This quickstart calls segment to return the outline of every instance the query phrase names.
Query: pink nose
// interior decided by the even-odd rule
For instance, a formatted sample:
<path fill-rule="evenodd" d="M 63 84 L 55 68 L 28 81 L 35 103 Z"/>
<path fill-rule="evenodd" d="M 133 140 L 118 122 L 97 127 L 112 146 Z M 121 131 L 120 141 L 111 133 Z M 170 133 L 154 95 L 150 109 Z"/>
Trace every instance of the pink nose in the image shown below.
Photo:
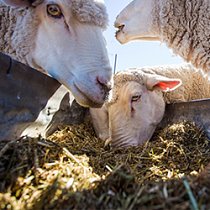
<path fill-rule="evenodd" d="M 105 78 L 98 76 L 97 75 L 96 80 L 98 84 L 101 88 L 101 89 L 107 93 L 111 90 L 111 84 L 109 80 L 108 82 Z"/>

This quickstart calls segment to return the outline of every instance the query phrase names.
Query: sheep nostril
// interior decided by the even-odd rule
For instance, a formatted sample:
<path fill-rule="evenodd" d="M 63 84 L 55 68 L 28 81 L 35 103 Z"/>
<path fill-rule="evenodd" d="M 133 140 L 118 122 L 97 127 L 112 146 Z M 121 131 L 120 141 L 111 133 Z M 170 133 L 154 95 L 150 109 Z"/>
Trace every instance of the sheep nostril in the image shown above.
<path fill-rule="evenodd" d="M 125 24 L 124 23 L 120 23 L 116 21 L 114 24 L 115 28 L 118 28 L 118 30 L 122 30 L 125 26 Z"/>
<path fill-rule="evenodd" d="M 116 18 L 115 22 L 114 23 L 114 27 L 119 28 L 121 26 L 125 25 L 123 20 L 122 19 L 120 15 L 119 14 Z M 125 17 L 124 18 L 125 20 Z"/>
<path fill-rule="evenodd" d="M 125 26 L 125 24 L 120 25 L 118 27 L 119 31 L 122 31 Z"/>
<path fill-rule="evenodd" d="M 109 92 L 111 89 L 111 84 L 112 83 L 108 82 L 102 78 L 100 77 L 98 77 L 96 78 L 97 82 L 100 86 L 105 92 Z"/>
<path fill-rule="evenodd" d="M 119 24 L 115 25 L 116 29 L 117 27 L 118 29 L 115 34 L 115 37 L 117 37 L 117 36 L 121 31 L 122 33 L 125 26 L 125 24 Z"/>

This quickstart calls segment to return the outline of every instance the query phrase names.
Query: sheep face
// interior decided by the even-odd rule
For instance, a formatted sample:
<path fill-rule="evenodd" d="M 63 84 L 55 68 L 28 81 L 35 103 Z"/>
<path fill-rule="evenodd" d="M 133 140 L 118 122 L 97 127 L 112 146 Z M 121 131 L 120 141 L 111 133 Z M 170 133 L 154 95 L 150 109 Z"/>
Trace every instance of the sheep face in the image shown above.
<path fill-rule="evenodd" d="M 102 29 L 98 26 L 90 22 L 91 23 L 82 22 L 75 17 L 76 16 L 71 9 L 71 0 L 56 0 L 52 3 L 45 0 L 40 6 L 37 7 L 37 14 L 40 18 L 41 21 L 38 30 L 35 48 L 33 54 L 33 61 L 37 64 L 49 74 L 70 89 L 79 103 L 84 106 L 102 106 L 109 88 L 109 83 L 111 74 L 111 70 L 108 58 L 105 42 L 102 33 Z M 54 16 L 53 12 L 58 14 Z"/>
<path fill-rule="evenodd" d="M 132 40 L 140 40 L 138 39 L 147 40 L 159 40 L 158 25 L 158 21 L 155 19 L 156 7 L 158 1 L 156 0 L 133 0 L 128 6 L 123 9 L 117 17 L 115 23 L 115 27 L 119 29 L 116 33 L 116 37 L 119 42 L 123 44 L 128 42 Z"/>
<path fill-rule="evenodd" d="M 101 140 L 105 141 L 110 138 L 109 127 L 108 111 L 108 107 L 107 107 L 106 103 L 100 108 L 91 108 L 89 109 L 92 120 L 93 126 L 96 134 Z"/>
<path fill-rule="evenodd" d="M 163 116 L 165 108 L 165 105 L 162 94 L 161 92 L 157 90 L 151 91 L 147 89 L 147 87 L 136 82 L 129 82 L 120 88 L 118 98 L 116 102 L 110 105 L 108 110 L 109 114 L 109 120 L 110 132 L 113 146 L 118 146 L 122 147 L 129 146 L 136 146 L 141 144 L 150 139 L 157 125 L 161 120 Z"/>
<path fill-rule="evenodd" d="M 94 127 L 99 138 L 103 140 L 110 139 L 113 146 L 118 147 L 136 146 L 141 144 L 150 139 L 154 132 L 157 125 L 161 120 L 164 114 L 165 108 L 165 104 L 162 92 L 165 92 L 174 90 L 181 85 L 181 81 L 178 79 L 172 79 L 155 74 L 143 73 L 138 74 L 137 72 L 133 73 L 123 73 L 123 72 L 115 76 L 115 84 L 112 91 L 112 95 L 109 102 L 108 102 L 100 109 L 90 109 Z"/>
<path fill-rule="evenodd" d="M 45 0 L 30 8 L 38 24 L 36 34 L 32 42 L 34 42 L 27 57 L 29 64 L 35 68 L 45 72 L 66 86 L 74 95 L 78 103 L 84 106 L 91 107 L 101 107 L 110 89 L 111 69 L 108 57 L 105 41 L 102 32 L 107 23 L 107 15 L 104 6 L 100 1 L 92 0 Z"/>

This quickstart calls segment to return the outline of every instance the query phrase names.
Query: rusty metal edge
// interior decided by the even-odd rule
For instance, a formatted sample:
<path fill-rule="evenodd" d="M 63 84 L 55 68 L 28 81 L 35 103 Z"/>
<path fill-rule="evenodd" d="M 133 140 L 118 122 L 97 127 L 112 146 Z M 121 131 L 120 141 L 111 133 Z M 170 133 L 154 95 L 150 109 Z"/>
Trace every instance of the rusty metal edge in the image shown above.
<path fill-rule="evenodd" d="M 167 125 L 180 122 L 183 121 L 188 121 L 193 122 L 198 126 L 203 129 L 204 129 L 208 137 L 210 137 L 210 99 L 203 99 L 194 101 L 187 102 L 183 102 L 171 104 L 166 105 L 165 113 L 163 118 L 158 127 L 161 128 L 165 127 Z"/>

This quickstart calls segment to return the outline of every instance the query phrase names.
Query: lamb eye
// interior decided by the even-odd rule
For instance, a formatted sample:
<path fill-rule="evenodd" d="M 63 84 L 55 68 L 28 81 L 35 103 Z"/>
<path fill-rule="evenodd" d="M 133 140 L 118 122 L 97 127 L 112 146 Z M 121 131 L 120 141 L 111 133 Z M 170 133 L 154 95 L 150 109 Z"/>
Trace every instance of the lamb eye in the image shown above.
<path fill-rule="evenodd" d="M 132 96 L 131 100 L 132 102 L 136 102 L 140 100 L 141 99 L 141 95 L 136 95 Z"/>
<path fill-rule="evenodd" d="M 61 18 L 62 17 L 62 13 L 60 7 L 56 4 L 51 4 L 47 5 L 47 11 L 48 15 L 54 18 Z"/>

